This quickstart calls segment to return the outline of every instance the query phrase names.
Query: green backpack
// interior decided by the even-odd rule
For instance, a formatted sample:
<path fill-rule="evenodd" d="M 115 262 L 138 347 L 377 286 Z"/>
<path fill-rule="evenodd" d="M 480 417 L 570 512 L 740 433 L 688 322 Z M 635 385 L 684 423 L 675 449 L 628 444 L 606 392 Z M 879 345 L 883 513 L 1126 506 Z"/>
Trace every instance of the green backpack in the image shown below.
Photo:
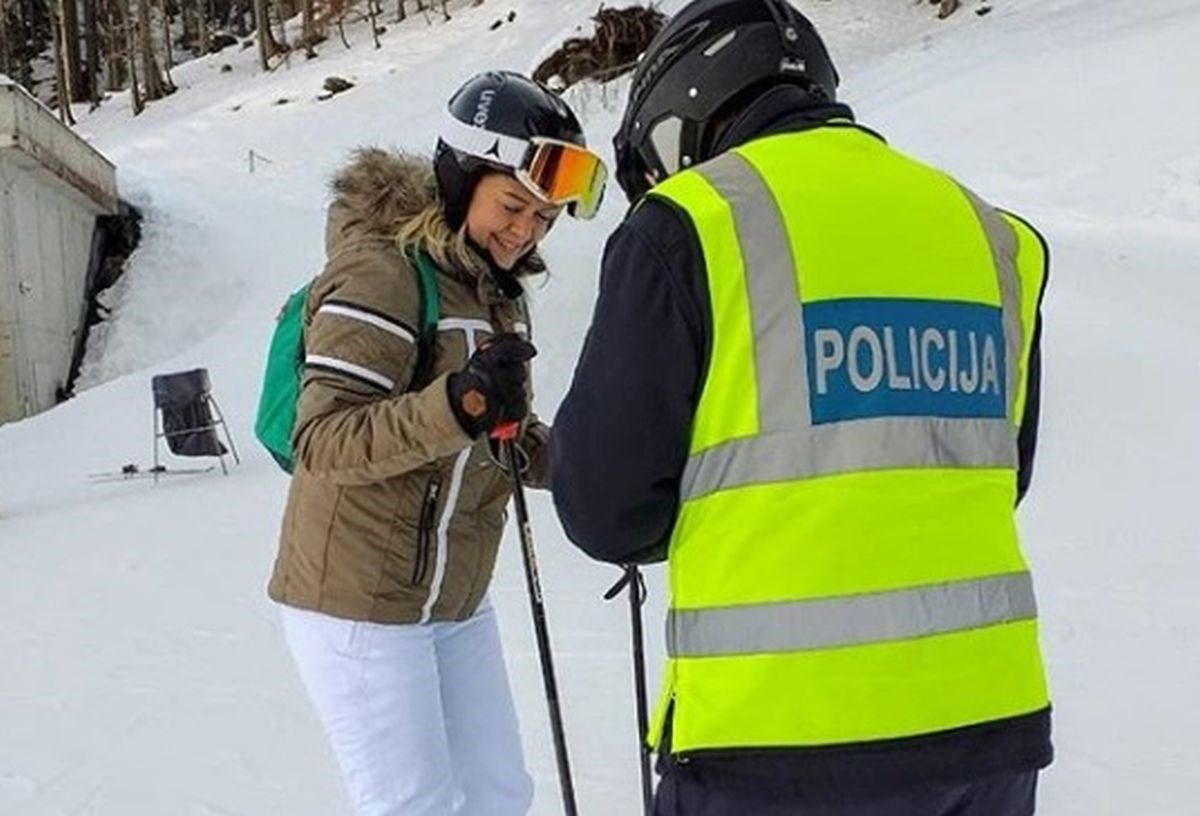
<path fill-rule="evenodd" d="M 292 439 L 305 359 L 303 328 L 305 306 L 312 281 L 291 294 L 278 316 L 270 344 L 260 398 L 256 414 L 255 435 L 284 471 L 291 474 L 294 466 Z M 426 253 L 420 251 L 415 259 L 421 303 L 420 332 L 417 345 L 417 361 L 412 380 L 413 388 L 424 382 L 431 366 L 440 307 L 436 268 Z"/>

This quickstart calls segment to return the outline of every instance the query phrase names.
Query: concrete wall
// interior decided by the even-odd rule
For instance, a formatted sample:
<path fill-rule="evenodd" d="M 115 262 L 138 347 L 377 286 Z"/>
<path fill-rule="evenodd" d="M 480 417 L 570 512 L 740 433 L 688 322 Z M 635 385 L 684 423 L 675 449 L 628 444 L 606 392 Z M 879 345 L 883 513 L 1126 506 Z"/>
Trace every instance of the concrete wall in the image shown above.
<path fill-rule="evenodd" d="M 28 416 L 55 405 L 57 389 L 65 386 L 85 304 L 88 264 L 96 216 L 117 212 L 115 169 L 98 153 L 17 86 L 0 80 L 0 423 Z"/>

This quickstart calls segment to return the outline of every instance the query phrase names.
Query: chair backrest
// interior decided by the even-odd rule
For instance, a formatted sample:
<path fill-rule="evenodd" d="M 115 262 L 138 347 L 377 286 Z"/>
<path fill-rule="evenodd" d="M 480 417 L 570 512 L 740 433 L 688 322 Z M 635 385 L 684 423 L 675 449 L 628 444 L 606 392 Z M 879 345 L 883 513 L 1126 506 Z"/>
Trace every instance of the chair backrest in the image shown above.
<path fill-rule="evenodd" d="M 207 369 L 199 368 L 188 371 L 157 375 L 152 378 L 152 387 L 155 409 L 162 412 L 163 426 L 159 434 L 166 439 L 169 450 L 177 456 L 222 456 L 228 451 L 217 435 L 210 405 L 211 383 Z"/>
<path fill-rule="evenodd" d="M 207 368 L 198 368 L 193 370 L 159 375 L 152 377 L 152 390 L 156 407 L 178 406 L 202 400 L 211 390 L 211 382 Z"/>

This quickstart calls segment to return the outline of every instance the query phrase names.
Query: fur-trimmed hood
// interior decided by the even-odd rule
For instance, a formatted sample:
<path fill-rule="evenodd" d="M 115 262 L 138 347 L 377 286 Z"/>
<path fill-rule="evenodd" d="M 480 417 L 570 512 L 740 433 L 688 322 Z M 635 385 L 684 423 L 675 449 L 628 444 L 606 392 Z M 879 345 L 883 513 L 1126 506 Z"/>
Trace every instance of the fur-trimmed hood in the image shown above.
<path fill-rule="evenodd" d="M 356 150 L 350 162 L 336 174 L 329 187 L 336 197 L 329 209 L 326 233 L 326 249 L 330 252 L 340 240 L 365 234 L 393 238 L 405 223 L 437 200 L 437 189 L 431 160 L 426 157 L 369 147 Z"/>
<path fill-rule="evenodd" d="M 491 266 L 466 240 L 465 228 L 453 233 L 435 210 L 440 210 L 436 181 L 431 158 L 399 151 L 392 151 L 374 147 L 364 147 L 354 151 L 350 162 L 336 174 L 330 186 L 335 199 L 329 208 L 326 227 L 326 253 L 330 256 L 342 242 L 363 237 L 383 237 L 398 241 L 402 230 L 414 220 L 428 215 L 432 208 L 435 212 L 419 235 L 409 237 L 422 245 L 440 265 L 453 267 L 443 271 L 465 273 L 474 279 Z M 514 275 L 521 277 L 546 271 L 544 263 L 535 250 L 522 260 Z"/>

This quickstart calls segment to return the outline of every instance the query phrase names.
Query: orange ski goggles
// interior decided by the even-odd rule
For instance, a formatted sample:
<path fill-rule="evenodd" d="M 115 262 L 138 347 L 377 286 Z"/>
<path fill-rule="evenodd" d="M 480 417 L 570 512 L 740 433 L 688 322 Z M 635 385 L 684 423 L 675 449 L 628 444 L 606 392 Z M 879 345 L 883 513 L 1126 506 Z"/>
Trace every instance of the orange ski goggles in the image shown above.
<path fill-rule="evenodd" d="M 586 219 L 592 218 L 599 210 L 608 176 L 608 171 L 602 159 L 595 153 L 576 144 L 543 137 L 534 137 L 528 140 L 529 147 L 523 160 L 514 173 L 516 178 L 541 198 L 554 205 L 569 205 L 573 215 Z"/>

